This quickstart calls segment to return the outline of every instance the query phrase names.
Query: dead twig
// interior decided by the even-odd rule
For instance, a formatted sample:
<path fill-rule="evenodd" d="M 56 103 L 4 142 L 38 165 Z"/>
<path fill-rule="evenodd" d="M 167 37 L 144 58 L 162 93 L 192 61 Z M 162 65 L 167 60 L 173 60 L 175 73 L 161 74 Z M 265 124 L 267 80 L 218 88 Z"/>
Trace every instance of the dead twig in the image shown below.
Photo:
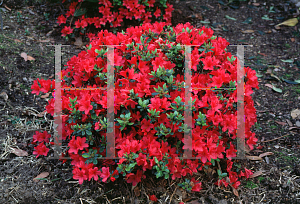
<path fill-rule="evenodd" d="M 170 198 L 169 204 L 171 204 L 173 196 L 174 196 L 174 194 L 176 191 L 178 187 L 177 185 L 176 187 L 172 194 Z"/>
<path fill-rule="evenodd" d="M 276 140 L 287 136 L 291 134 L 287 134 L 282 136 L 281 136 L 277 138 L 265 141 L 262 141 L 263 143 L 268 142 L 275 141 Z"/>

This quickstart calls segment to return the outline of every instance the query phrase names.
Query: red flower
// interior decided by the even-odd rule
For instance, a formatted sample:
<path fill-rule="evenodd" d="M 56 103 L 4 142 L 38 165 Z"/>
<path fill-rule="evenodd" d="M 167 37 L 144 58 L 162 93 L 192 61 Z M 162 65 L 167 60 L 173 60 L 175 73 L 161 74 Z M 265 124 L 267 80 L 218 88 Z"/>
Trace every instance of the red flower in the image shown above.
<path fill-rule="evenodd" d="M 246 167 L 245 170 L 245 175 L 247 179 L 252 175 L 253 175 L 253 172 L 252 171 L 247 169 Z"/>
<path fill-rule="evenodd" d="M 49 152 L 49 148 L 48 148 L 44 145 L 44 141 L 43 143 L 41 143 L 36 147 L 34 147 L 35 151 L 32 151 L 34 152 L 32 153 L 37 155 L 36 158 L 37 158 L 41 155 L 47 156 L 48 152 Z"/>
<path fill-rule="evenodd" d="M 150 101 L 151 99 L 151 103 L 152 104 L 148 105 L 151 110 L 157 109 L 155 110 L 158 111 L 161 109 L 161 99 L 159 98 L 151 98 Z"/>
<path fill-rule="evenodd" d="M 154 125 L 150 123 L 152 122 L 150 120 L 148 121 L 144 118 L 141 122 L 142 125 L 141 128 L 144 132 L 144 129 L 147 133 L 148 132 L 152 129 L 153 129 Z"/>
<path fill-rule="evenodd" d="M 157 18 L 159 18 L 161 15 L 161 10 L 157 8 L 158 9 L 154 12 L 154 16 Z"/>
<path fill-rule="evenodd" d="M 252 136 L 248 139 L 246 143 L 247 143 L 251 150 L 253 149 L 253 145 L 255 145 L 258 140 L 255 136 L 255 133 L 252 133 Z"/>
<path fill-rule="evenodd" d="M 91 168 L 87 171 L 89 171 L 89 180 L 90 182 L 91 178 L 94 178 L 95 181 L 99 180 L 98 179 L 98 175 L 102 174 L 101 173 L 100 170 L 99 172 L 97 167 L 93 167 L 95 168 Z"/>
<path fill-rule="evenodd" d="M 41 142 L 46 141 L 44 142 L 49 142 L 49 138 L 51 138 L 51 135 L 46 132 L 48 131 L 43 131 L 43 133 L 41 133 L 37 131 L 36 131 L 34 136 L 33 134 L 33 138 L 34 140 L 32 141 L 37 142 L 35 141 Z"/>
<path fill-rule="evenodd" d="M 79 180 L 79 184 L 82 184 L 84 180 L 87 180 L 88 176 L 86 174 L 86 170 L 82 169 L 81 170 L 78 168 L 76 168 L 72 171 L 73 175 L 73 179 Z"/>
<path fill-rule="evenodd" d="M 232 158 L 236 157 L 236 153 L 237 151 L 234 147 L 234 146 L 230 141 L 230 148 L 227 150 L 226 151 L 227 158 L 231 160 Z"/>
<path fill-rule="evenodd" d="M 106 182 L 107 180 L 110 176 L 109 167 L 102 167 L 102 170 L 101 168 L 102 172 L 100 173 L 100 177 L 101 177 L 103 182 Z"/>
<path fill-rule="evenodd" d="M 53 90 L 55 85 L 55 81 L 53 80 L 54 81 L 49 80 L 39 79 L 38 80 L 41 85 L 41 87 L 40 91 L 44 93 L 47 93 Z"/>
<path fill-rule="evenodd" d="M 78 101 L 78 102 L 80 106 L 78 110 L 80 111 L 84 111 L 87 116 L 90 110 L 91 111 L 93 108 L 93 106 L 92 106 L 90 101 L 88 100 L 82 100 Z"/>
<path fill-rule="evenodd" d="M 32 86 L 31 85 L 32 92 L 30 93 L 34 94 L 39 95 L 40 89 L 41 89 L 39 85 L 38 84 L 38 79 L 36 80 L 34 80 L 34 82 Z"/>
<path fill-rule="evenodd" d="M 158 200 L 156 196 L 154 195 L 150 195 L 149 198 L 152 202 L 153 201 L 157 202 Z"/>
<path fill-rule="evenodd" d="M 136 186 L 137 183 L 141 182 L 141 178 L 143 177 L 144 178 L 147 176 L 143 175 L 143 171 L 139 170 L 138 169 L 136 174 L 132 173 L 130 173 L 126 175 L 127 181 L 127 183 L 132 183 L 133 186 Z"/>
<path fill-rule="evenodd" d="M 86 138 L 84 137 L 77 137 L 75 140 L 75 136 L 73 136 L 71 141 L 70 141 L 68 145 L 70 148 L 68 152 L 71 153 L 77 154 L 78 152 L 78 150 L 82 150 L 87 147 L 89 147 L 89 146 L 86 142 Z"/>
<path fill-rule="evenodd" d="M 212 57 L 208 56 L 206 57 L 205 58 L 200 61 L 202 61 L 204 65 L 203 69 L 206 70 L 214 70 L 214 66 L 215 66 L 217 65 L 219 61 L 215 58 L 215 56 Z"/>
<path fill-rule="evenodd" d="M 60 26 L 62 23 L 66 23 L 67 18 L 66 18 L 62 15 L 61 14 L 58 18 L 57 24 L 58 22 Z"/>
<path fill-rule="evenodd" d="M 241 183 L 242 182 L 238 181 L 233 184 L 231 185 L 236 189 L 237 189 Z"/>
<path fill-rule="evenodd" d="M 201 182 L 196 181 L 194 177 L 192 177 L 191 182 L 193 184 L 192 189 L 192 191 L 199 192 L 200 192 L 201 188 L 202 190 L 201 186 Z"/>
<path fill-rule="evenodd" d="M 153 69 L 154 71 L 158 71 L 156 70 L 160 67 L 158 66 L 162 66 L 164 62 L 163 58 L 162 57 L 161 55 L 160 57 L 156 57 L 155 60 L 152 61 Z"/>
<path fill-rule="evenodd" d="M 73 28 L 72 30 L 70 26 L 66 26 L 62 29 L 61 34 L 62 32 L 62 36 L 65 36 L 72 33 L 73 32 Z"/>

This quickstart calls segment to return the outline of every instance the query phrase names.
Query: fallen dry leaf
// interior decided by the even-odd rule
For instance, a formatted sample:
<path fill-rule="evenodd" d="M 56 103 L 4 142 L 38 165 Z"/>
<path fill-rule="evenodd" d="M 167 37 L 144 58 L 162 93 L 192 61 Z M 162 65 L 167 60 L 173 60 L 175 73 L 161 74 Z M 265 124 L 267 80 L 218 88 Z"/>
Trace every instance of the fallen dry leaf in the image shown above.
<path fill-rule="evenodd" d="M 252 30 L 243 30 L 245 31 L 240 31 L 245 34 L 250 33 L 254 33 L 256 31 Z"/>
<path fill-rule="evenodd" d="M 287 123 L 278 121 L 274 121 L 278 124 L 281 125 L 287 125 Z"/>
<path fill-rule="evenodd" d="M 44 115 L 46 112 L 46 110 L 44 111 L 43 112 L 36 115 L 38 117 L 44 117 Z"/>
<path fill-rule="evenodd" d="M 254 178 L 263 174 L 263 171 L 258 171 L 249 176 L 249 178 Z"/>
<path fill-rule="evenodd" d="M 8 94 L 7 96 L 6 92 L 2 92 L 0 95 L 0 97 L 4 99 L 6 102 L 8 99 Z"/>
<path fill-rule="evenodd" d="M 21 57 L 23 57 L 26 62 L 28 59 L 27 54 L 23 52 L 21 53 Z"/>
<path fill-rule="evenodd" d="M 273 88 L 273 85 L 269 84 L 266 84 L 264 85 L 270 88 Z"/>
<path fill-rule="evenodd" d="M 255 101 L 258 106 L 262 106 L 261 105 L 259 102 Z"/>
<path fill-rule="evenodd" d="M 289 130 L 298 129 L 300 128 L 298 127 L 290 127 Z"/>
<path fill-rule="evenodd" d="M 140 195 L 140 191 L 139 187 L 138 187 L 134 188 L 134 190 L 135 196 L 139 197 Z"/>
<path fill-rule="evenodd" d="M 38 176 L 33 179 L 36 183 L 37 182 L 40 180 L 38 179 L 45 178 L 49 175 L 49 172 L 42 172 L 42 173 L 38 175 Z"/>
<path fill-rule="evenodd" d="M 295 38 L 291 38 L 291 40 L 290 38 L 291 42 L 295 42 Z"/>
<path fill-rule="evenodd" d="M 261 157 L 255 156 L 246 156 L 247 159 L 255 161 L 261 160 L 260 161 L 263 159 Z"/>
<path fill-rule="evenodd" d="M 239 195 L 238 191 L 234 188 L 233 187 L 233 192 L 235 196 L 239 197 Z"/>
<path fill-rule="evenodd" d="M 30 61 L 34 61 L 36 59 L 32 57 L 31 56 L 27 55 L 27 59 Z"/>
<path fill-rule="evenodd" d="M 244 148 L 245 152 L 249 153 L 251 150 L 249 146 L 250 145 L 245 145 L 245 150 Z"/>
<path fill-rule="evenodd" d="M 300 110 L 298 109 L 296 109 L 292 111 L 291 114 L 292 118 L 294 119 L 299 118 L 300 114 Z"/>
<path fill-rule="evenodd" d="M 74 45 L 79 46 L 77 47 L 81 47 L 83 44 L 81 35 L 80 37 L 76 38 L 75 39 Z"/>
<path fill-rule="evenodd" d="M 265 156 L 273 155 L 275 153 L 271 152 L 266 152 L 259 155 L 260 158 L 261 156 L 261 158 Z"/>
<path fill-rule="evenodd" d="M 266 72 L 266 74 L 272 74 L 272 69 L 268 68 Z"/>
<path fill-rule="evenodd" d="M 211 168 L 207 168 L 209 169 L 204 169 L 204 172 L 210 177 L 217 172 Z"/>
<path fill-rule="evenodd" d="M 190 18 L 196 18 L 200 20 L 203 20 L 203 18 L 201 14 L 200 13 L 196 13 L 198 14 L 194 14 L 187 17 Z"/>
<path fill-rule="evenodd" d="M 267 55 L 264 53 L 257 53 L 259 54 L 266 57 Z"/>
<path fill-rule="evenodd" d="M 12 148 L 11 149 L 11 153 L 13 153 L 18 156 L 28 156 L 28 153 L 25 151 L 20 149 Z"/>
<path fill-rule="evenodd" d="M 42 94 L 41 98 L 45 98 L 49 97 L 49 93 L 47 93 L 43 95 Z"/>
<path fill-rule="evenodd" d="M 39 40 L 38 42 L 44 43 L 45 42 L 50 42 L 50 39 L 46 39 L 44 40 Z"/>
<path fill-rule="evenodd" d="M 176 9 L 177 12 L 181 14 L 182 14 L 182 11 L 180 9 Z"/>
<path fill-rule="evenodd" d="M 25 61 L 29 60 L 32 61 L 30 60 L 34 60 L 36 59 L 28 55 L 24 52 L 23 53 L 22 51 L 21 56 Z"/>
<path fill-rule="evenodd" d="M 251 3 L 255 6 L 259 6 L 261 4 L 259 3 Z"/>
<path fill-rule="evenodd" d="M 287 122 L 290 127 L 294 126 L 293 125 L 291 121 L 287 119 L 286 120 Z"/>
<path fill-rule="evenodd" d="M 289 19 L 275 26 L 276 27 L 282 25 L 291 26 L 291 27 L 296 25 L 298 23 L 298 19 L 296 18 L 291 18 L 293 19 Z"/>
<path fill-rule="evenodd" d="M 13 40 L 17 43 L 21 43 L 21 41 L 17 39 L 15 39 Z"/>

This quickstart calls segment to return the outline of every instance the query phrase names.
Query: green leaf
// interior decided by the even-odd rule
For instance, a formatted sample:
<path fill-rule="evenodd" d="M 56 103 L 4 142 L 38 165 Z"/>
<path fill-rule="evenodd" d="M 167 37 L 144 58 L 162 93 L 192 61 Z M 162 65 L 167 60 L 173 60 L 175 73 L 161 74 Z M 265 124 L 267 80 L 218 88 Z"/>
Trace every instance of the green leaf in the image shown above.
<path fill-rule="evenodd" d="M 85 14 L 87 10 L 86 8 L 79 8 L 81 9 L 77 9 L 74 13 L 74 17 L 80 16 Z"/>
<path fill-rule="evenodd" d="M 252 22 L 252 17 L 248 17 L 244 22 L 241 23 L 247 24 L 251 24 Z"/>
<path fill-rule="evenodd" d="M 227 173 L 223 173 L 219 176 L 224 177 L 228 176 L 227 175 Z"/>
<path fill-rule="evenodd" d="M 232 20 L 236 21 L 236 19 L 227 15 L 225 15 L 226 18 Z"/>
<path fill-rule="evenodd" d="M 162 177 L 163 176 L 161 171 L 158 171 L 156 175 L 156 178 Z"/>
<path fill-rule="evenodd" d="M 218 3 L 225 6 L 226 5 L 223 1 L 219 0 Z"/>
<path fill-rule="evenodd" d="M 274 20 L 270 18 L 269 19 L 268 15 L 265 15 L 261 18 L 264 20 Z"/>
<path fill-rule="evenodd" d="M 300 82 L 300 80 L 291 81 L 283 78 L 281 79 L 289 84 L 299 84 Z"/>
<path fill-rule="evenodd" d="M 280 88 L 276 88 L 273 84 L 273 88 L 272 89 L 277 92 L 282 93 L 282 90 Z"/>
<path fill-rule="evenodd" d="M 205 24 L 210 24 L 210 21 L 200 21 L 200 23 Z"/>
<path fill-rule="evenodd" d="M 87 153 L 83 153 L 82 156 L 84 158 L 89 158 L 91 156 Z"/>
<path fill-rule="evenodd" d="M 292 59 L 289 59 L 285 60 L 280 60 L 283 62 L 293 63 L 294 60 Z"/>
<path fill-rule="evenodd" d="M 265 32 L 258 30 L 256 31 L 261 35 L 265 35 Z"/>
<path fill-rule="evenodd" d="M 300 80 L 295 80 L 295 82 L 300 83 Z"/>

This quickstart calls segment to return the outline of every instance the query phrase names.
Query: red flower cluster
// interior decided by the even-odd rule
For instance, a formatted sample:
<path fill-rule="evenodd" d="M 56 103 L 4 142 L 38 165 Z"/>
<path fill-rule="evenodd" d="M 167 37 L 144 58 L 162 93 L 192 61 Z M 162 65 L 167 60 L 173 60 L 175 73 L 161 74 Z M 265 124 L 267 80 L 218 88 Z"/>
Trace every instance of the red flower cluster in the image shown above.
<path fill-rule="evenodd" d="M 44 143 L 45 142 L 41 143 L 36 147 L 34 147 L 35 151 L 32 151 L 34 152 L 32 153 L 37 155 L 36 158 L 37 158 L 41 155 L 47 156 L 48 152 L 49 152 L 49 148 L 46 147 Z"/>
<path fill-rule="evenodd" d="M 172 5 L 164 1 L 150 0 L 121 0 L 117 2 L 106 0 L 99 0 L 99 2 L 90 2 L 92 1 L 83 2 L 80 0 L 76 0 L 69 5 L 69 11 L 64 15 L 60 15 L 57 20 L 57 23 L 62 24 L 66 24 L 68 18 L 72 19 L 75 17 L 81 17 L 75 21 L 75 27 L 71 29 L 71 26 L 64 26 L 61 32 L 63 37 L 73 33 L 74 29 L 82 34 L 85 30 L 88 25 L 93 25 L 97 28 L 100 28 L 108 23 L 112 27 L 119 27 L 123 21 L 123 19 L 133 19 L 141 21 L 145 23 L 149 23 L 152 21 L 152 17 L 155 16 L 156 20 L 165 20 L 169 24 L 171 23 L 172 11 L 174 10 Z M 87 10 L 91 8 L 95 10 Z"/>
<path fill-rule="evenodd" d="M 236 151 L 237 105 L 237 90 L 203 90 L 195 88 L 216 87 L 220 88 L 229 87 L 236 87 L 237 71 L 237 60 L 225 50 L 229 43 L 223 38 L 214 36 L 211 29 L 203 27 L 199 29 L 193 27 L 188 23 L 184 25 L 180 24 L 173 28 L 163 23 L 145 24 L 139 27 L 128 28 L 125 33 L 112 34 L 106 30 L 99 32 L 96 39 L 92 41 L 87 50 L 71 58 L 67 65 L 67 69 L 62 71 L 63 76 L 62 87 L 84 87 L 86 90 L 66 90 L 62 91 L 63 131 L 62 139 L 68 141 L 69 150 L 65 154 L 70 156 L 72 160 L 74 178 L 81 183 L 85 180 L 99 180 L 103 182 L 115 181 L 121 173 L 128 182 L 135 185 L 145 178 L 144 172 L 148 170 L 154 170 L 157 177 L 162 177 L 175 179 L 184 176 L 191 176 L 205 167 L 218 168 L 212 166 L 215 161 L 227 163 L 227 168 L 223 171 L 228 173 L 215 184 L 237 188 L 240 184 L 239 178 L 244 177 L 249 178 L 251 171 L 245 168 L 245 174 L 233 166 Z M 252 88 L 259 88 L 255 72 L 247 67 L 245 71 L 245 94 L 244 98 L 245 116 L 245 135 L 246 143 L 252 150 L 257 140 L 250 129 L 256 121 L 256 112 L 251 96 Z M 193 90 L 191 88 L 192 114 L 192 144 L 184 140 L 184 118 L 185 86 L 182 68 L 185 63 L 184 57 L 185 53 L 183 45 L 196 45 L 200 45 L 192 49 L 189 65 L 192 69 L 191 81 Z M 107 108 L 114 108 L 116 153 L 121 158 L 118 163 L 98 158 L 106 155 Z M 114 66 L 115 72 L 114 103 L 107 103 L 109 90 L 99 89 L 107 87 L 107 62 L 111 60 L 107 49 L 102 45 L 120 45 L 114 48 Z M 201 159 L 190 159 L 182 160 L 178 158 L 182 156 L 185 149 L 192 149 L 192 155 Z M 37 79 L 32 86 L 32 93 L 37 94 L 41 91 L 41 83 L 50 84 Z M 54 98 L 50 98 L 46 109 L 49 114 L 54 115 Z M 191 183 L 193 191 L 200 191 L 201 183 L 192 178 Z M 37 154 L 45 155 L 44 147 L 42 143 L 37 147 Z M 38 141 L 47 142 L 48 136 L 37 136 L 33 138 Z M 134 1 L 126 1 L 126 5 L 130 6 L 134 10 Z M 103 5 L 110 6 L 109 1 L 101 1 Z M 49 91 L 54 91 L 50 88 L 45 89 Z"/>

